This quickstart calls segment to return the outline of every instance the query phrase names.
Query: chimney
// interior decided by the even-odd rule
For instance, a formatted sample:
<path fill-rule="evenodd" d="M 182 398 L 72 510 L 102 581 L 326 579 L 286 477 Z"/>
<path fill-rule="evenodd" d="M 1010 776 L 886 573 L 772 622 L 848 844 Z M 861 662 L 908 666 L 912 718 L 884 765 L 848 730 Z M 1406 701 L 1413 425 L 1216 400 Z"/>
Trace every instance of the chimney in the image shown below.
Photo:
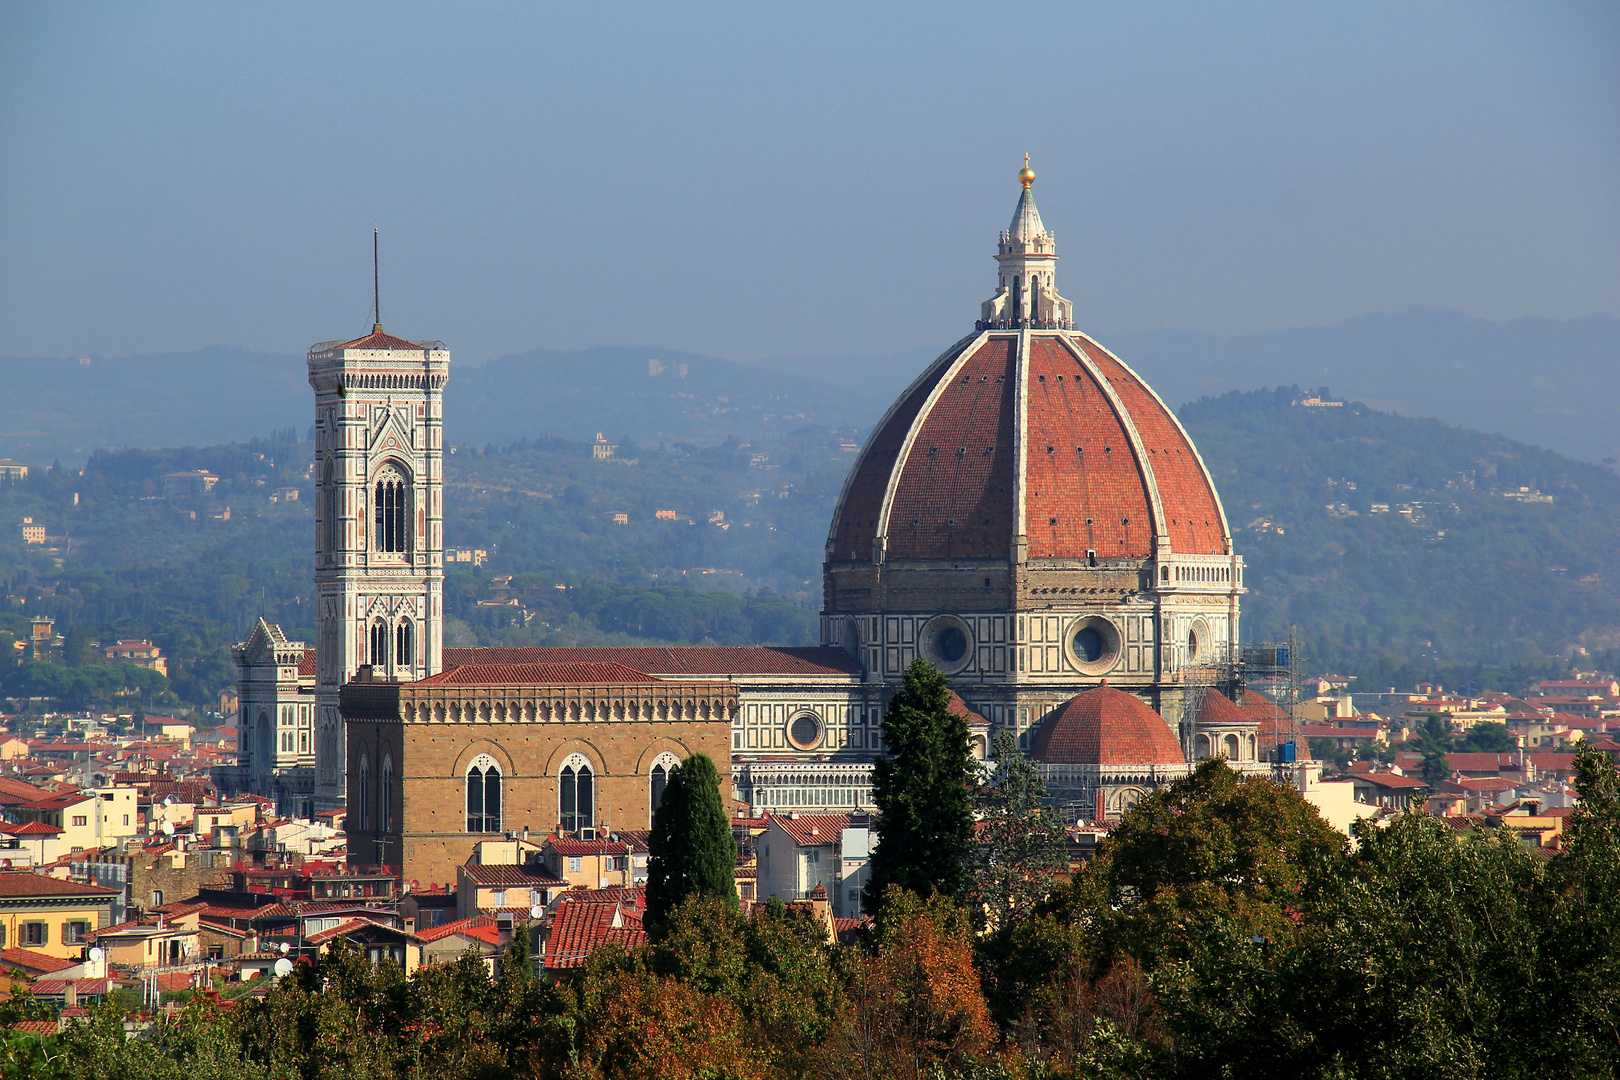
<path fill-rule="evenodd" d="M 68 980 L 65 987 L 64 994 L 64 1008 L 70 1010 L 77 1007 L 77 997 L 76 982 L 73 980 Z"/>

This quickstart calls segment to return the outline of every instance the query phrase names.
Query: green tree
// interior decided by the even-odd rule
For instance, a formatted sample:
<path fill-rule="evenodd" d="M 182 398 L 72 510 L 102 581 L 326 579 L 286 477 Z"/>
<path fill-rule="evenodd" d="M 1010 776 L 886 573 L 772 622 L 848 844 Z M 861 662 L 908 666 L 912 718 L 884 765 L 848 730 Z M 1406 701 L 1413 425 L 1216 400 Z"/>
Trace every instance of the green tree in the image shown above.
<path fill-rule="evenodd" d="M 1037 766 L 1020 751 L 1013 736 L 1004 730 L 995 736 L 992 755 L 995 769 L 974 799 L 978 818 L 983 822 L 974 867 L 977 893 L 995 927 L 1006 928 L 1027 915 L 1052 887 L 1054 875 L 1068 866 L 1064 829 L 1046 806 L 1047 791 Z"/>
<path fill-rule="evenodd" d="M 659 934 L 671 909 L 690 896 L 712 897 L 734 908 L 737 904 L 735 880 L 736 849 L 720 793 L 719 775 L 711 758 L 701 753 L 687 758 L 668 781 L 655 816 L 649 844 L 646 921 L 650 932 Z"/>
<path fill-rule="evenodd" d="M 63 653 L 63 662 L 69 667 L 80 667 L 92 663 L 93 657 L 88 629 L 82 621 L 76 621 L 68 629 L 64 636 Z"/>
<path fill-rule="evenodd" d="M 1453 744 L 1450 723 L 1439 713 L 1429 713 L 1417 728 L 1419 736 L 1418 751 L 1423 755 L 1422 768 L 1422 779 L 1432 789 L 1449 778 L 1450 774 L 1447 764 L 1447 754 L 1453 750 Z"/>
<path fill-rule="evenodd" d="M 875 827 L 879 840 L 870 860 L 871 873 L 864 895 L 868 911 L 880 910 L 887 889 L 893 884 L 925 897 L 936 892 L 955 897 L 962 895 L 969 881 L 969 858 L 973 826 L 969 796 L 975 772 L 968 746 L 966 718 L 949 710 L 950 691 L 944 675 L 933 665 L 919 658 L 907 669 L 901 688 L 890 701 L 883 723 L 884 754 L 875 762 L 873 792 L 878 815 Z"/>
<path fill-rule="evenodd" d="M 1490 722 L 1483 722 L 1477 724 L 1468 731 L 1458 748 L 1466 752 L 1493 753 L 1510 753 L 1518 749 L 1518 743 L 1505 724 Z"/>
<path fill-rule="evenodd" d="M 1567 823 L 1561 850 L 1548 865 L 1548 880 L 1556 901 L 1546 924 L 1541 954 L 1549 969 L 1543 981 L 1548 993 L 1540 1004 L 1561 1018 L 1559 1025 L 1545 1033 L 1550 1049 L 1573 1076 L 1602 1076 L 1620 1056 L 1620 923 L 1614 916 L 1620 909 L 1620 774 L 1606 754 L 1582 746 L 1575 759 L 1575 785 L 1580 801 Z"/>

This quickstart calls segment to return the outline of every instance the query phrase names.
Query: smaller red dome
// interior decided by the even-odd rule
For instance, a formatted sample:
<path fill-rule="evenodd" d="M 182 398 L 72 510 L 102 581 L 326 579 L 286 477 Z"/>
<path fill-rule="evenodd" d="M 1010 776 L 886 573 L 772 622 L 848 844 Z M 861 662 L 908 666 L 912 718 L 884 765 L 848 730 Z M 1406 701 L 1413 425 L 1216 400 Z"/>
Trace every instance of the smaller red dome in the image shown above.
<path fill-rule="evenodd" d="M 1212 726 L 1245 726 L 1257 723 L 1254 718 L 1225 695 L 1214 689 L 1209 689 L 1203 695 L 1198 707 L 1196 718 L 1199 725 Z"/>
<path fill-rule="evenodd" d="M 1071 698 L 1036 731 L 1030 753 L 1035 761 L 1047 764 L 1096 765 L 1141 765 L 1182 764 L 1186 761 L 1180 746 L 1164 720 L 1139 698 L 1104 684 Z"/>

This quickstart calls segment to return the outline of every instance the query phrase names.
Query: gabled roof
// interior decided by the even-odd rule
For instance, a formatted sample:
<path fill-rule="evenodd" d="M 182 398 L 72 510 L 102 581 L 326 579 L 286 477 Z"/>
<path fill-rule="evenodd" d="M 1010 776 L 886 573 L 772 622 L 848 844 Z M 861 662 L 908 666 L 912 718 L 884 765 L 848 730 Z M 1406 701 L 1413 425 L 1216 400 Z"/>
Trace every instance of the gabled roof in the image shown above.
<path fill-rule="evenodd" d="M 431 943 L 457 934 L 485 941 L 491 944 L 498 944 L 498 932 L 497 921 L 492 915 L 480 914 L 468 918 L 446 923 L 417 932 L 417 936 L 423 943 Z"/>
<path fill-rule="evenodd" d="M 583 966 L 590 953 L 612 941 L 631 949 L 645 943 L 646 935 L 639 915 L 625 910 L 621 903 L 581 899 L 565 894 L 559 904 L 546 940 L 543 956 L 545 967 L 553 969 L 565 969 Z"/>
<path fill-rule="evenodd" d="M 21 970 L 36 975 L 46 975 L 77 966 L 79 961 L 56 957 L 40 952 L 23 948 L 8 948 L 0 951 L 0 967 Z"/>
<path fill-rule="evenodd" d="M 418 940 L 417 935 L 370 919 L 349 919 L 335 927 L 309 935 L 304 939 L 308 945 L 321 945 L 335 938 L 344 937 L 356 933 L 379 934 L 383 936 L 394 936 L 407 940 Z"/>
<path fill-rule="evenodd" d="M 1354 780 L 1358 782 L 1365 782 L 1387 789 L 1410 789 L 1424 786 L 1423 781 L 1393 773 L 1369 773 L 1354 775 Z"/>
<path fill-rule="evenodd" d="M 415 686 L 523 686 L 564 684 L 573 685 L 631 685 L 655 683 L 660 681 L 645 673 L 617 662 L 564 662 L 560 663 L 473 663 L 452 667 L 416 682 Z"/>
<path fill-rule="evenodd" d="M 829 647 L 693 646 L 687 647 L 522 647 L 444 648 L 442 661 L 445 667 L 469 664 L 511 664 L 612 663 L 660 677 L 706 677 L 718 679 L 741 675 L 827 675 L 860 676 L 860 664 L 842 649 Z"/>
<path fill-rule="evenodd" d="M 839 843 L 843 829 L 849 826 L 852 814 L 846 813 L 808 814 L 800 813 L 796 820 L 788 814 L 776 813 L 769 818 L 801 846 L 816 846 Z"/>
<path fill-rule="evenodd" d="M 14 809 L 25 810 L 61 810 L 96 798 L 93 794 L 87 794 L 76 791 L 70 791 L 38 799 L 30 803 L 18 804 Z"/>
<path fill-rule="evenodd" d="M 567 883 L 540 868 L 514 865 L 498 865 L 466 864 L 460 869 L 476 885 L 490 887 L 513 886 L 517 887 L 534 886 L 559 886 Z"/>
<path fill-rule="evenodd" d="M 0 872 L 0 898 L 88 898 L 99 899 L 121 895 L 121 891 L 96 885 L 61 879 L 28 872 Z"/>
<path fill-rule="evenodd" d="M 626 831 L 612 834 L 616 839 L 603 838 L 593 841 L 580 839 L 570 835 L 550 834 L 545 839 L 544 844 L 559 854 L 571 856 L 640 853 L 648 852 L 647 833 L 643 832 Z"/>
<path fill-rule="evenodd" d="M 0 833 L 21 837 L 50 836 L 60 835 L 65 831 L 58 827 L 42 822 L 34 821 L 16 825 L 6 825 L 0 828 Z"/>

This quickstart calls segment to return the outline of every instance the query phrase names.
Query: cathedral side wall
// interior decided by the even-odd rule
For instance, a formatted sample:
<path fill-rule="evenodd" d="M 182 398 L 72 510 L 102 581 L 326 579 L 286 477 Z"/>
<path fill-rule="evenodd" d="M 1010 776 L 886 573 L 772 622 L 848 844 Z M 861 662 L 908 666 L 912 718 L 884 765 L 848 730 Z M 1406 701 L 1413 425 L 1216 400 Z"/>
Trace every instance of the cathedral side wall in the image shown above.
<path fill-rule="evenodd" d="M 720 773 L 723 797 L 731 793 L 731 726 L 729 720 L 535 723 L 459 723 L 372 721 L 349 718 L 349 836 L 351 862 L 401 866 L 403 879 L 455 885 L 457 867 L 466 863 L 476 843 L 492 835 L 467 833 L 466 773 L 475 758 L 486 753 L 498 763 L 502 776 L 502 832 L 520 833 L 526 828 L 536 840 L 559 825 L 559 774 L 566 759 L 577 753 L 589 762 L 595 783 L 595 823 L 598 828 L 644 830 L 650 827 L 650 773 L 655 759 L 667 751 L 682 759 L 699 752 L 709 755 Z M 383 814 L 380 762 L 394 763 L 392 819 Z M 361 759 L 369 762 L 368 793 L 372 807 L 362 830 L 358 804 Z M 392 831 L 381 828 L 390 819 Z"/>

